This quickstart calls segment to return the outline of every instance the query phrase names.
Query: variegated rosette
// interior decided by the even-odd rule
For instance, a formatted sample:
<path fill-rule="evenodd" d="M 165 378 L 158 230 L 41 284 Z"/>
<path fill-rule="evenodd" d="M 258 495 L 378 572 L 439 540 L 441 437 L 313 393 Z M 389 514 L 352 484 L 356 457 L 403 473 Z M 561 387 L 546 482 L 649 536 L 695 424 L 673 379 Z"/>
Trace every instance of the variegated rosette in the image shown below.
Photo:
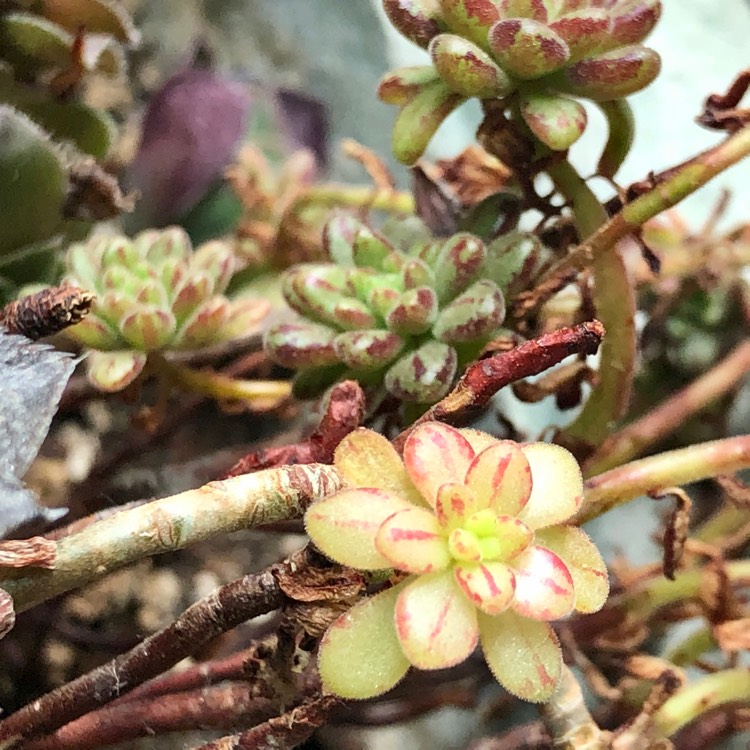
<path fill-rule="evenodd" d="M 649 85 L 660 72 L 660 55 L 641 44 L 661 15 L 661 0 L 383 0 L 384 9 L 394 27 L 409 40 L 429 51 L 431 64 L 397 69 L 385 76 L 378 91 L 382 101 L 401 107 L 393 130 L 393 149 L 398 160 L 411 164 L 421 156 L 438 127 L 457 106 L 474 97 L 484 100 L 500 100 L 516 113 L 538 140 L 554 151 L 564 151 L 582 135 L 587 122 L 586 111 L 578 99 L 606 102 L 621 99 Z"/>
<path fill-rule="evenodd" d="M 307 532 L 320 550 L 337 562 L 364 570 L 394 569 L 409 575 L 393 586 L 356 605 L 332 624 L 320 643 L 319 667 L 325 688 L 342 697 L 364 699 L 393 688 L 411 666 L 427 670 L 448 668 L 464 661 L 480 642 L 487 662 L 498 681 L 513 694 L 536 703 L 550 698 L 561 672 L 561 651 L 550 621 L 565 617 L 575 610 L 586 613 L 601 609 L 609 592 L 607 570 L 595 546 L 582 530 L 564 523 L 579 509 L 583 488 L 580 470 L 573 456 L 560 446 L 541 443 L 518 444 L 472 430 L 458 430 L 433 421 L 417 426 L 405 443 L 403 461 L 386 438 L 363 428 L 346 437 L 336 450 L 335 465 L 351 486 L 311 506 L 305 517 Z"/>

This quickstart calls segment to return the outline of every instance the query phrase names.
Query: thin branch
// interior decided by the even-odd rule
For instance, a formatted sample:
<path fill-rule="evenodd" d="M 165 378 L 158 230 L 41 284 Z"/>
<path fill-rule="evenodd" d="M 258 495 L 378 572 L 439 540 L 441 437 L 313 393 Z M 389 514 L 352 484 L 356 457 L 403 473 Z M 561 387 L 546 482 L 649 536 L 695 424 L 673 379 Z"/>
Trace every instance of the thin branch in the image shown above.
<path fill-rule="evenodd" d="M 340 700 L 330 694 L 320 697 L 311 699 L 281 716 L 271 719 L 263 724 L 240 734 L 225 737 L 201 746 L 198 750 L 291 750 L 306 741 L 318 727 L 324 723 L 331 711 Z"/>
<path fill-rule="evenodd" d="M 283 467 L 209 483 L 204 486 L 117 513 L 59 541 L 55 569 L 50 571 L 26 569 L 6 571 L 0 579 L 0 587 L 11 593 L 18 613 L 65 591 L 85 585 L 123 566 L 145 557 L 179 549 L 219 534 L 279 521 L 301 518 L 309 504 L 341 488 L 342 480 L 334 468 L 317 464 Z"/>
<path fill-rule="evenodd" d="M 686 484 L 700 480 L 738 471 L 750 467 L 750 434 L 693 445 L 631 462 L 588 479 L 585 483 L 583 503 L 575 518 L 575 523 L 580 524 L 599 516 L 617 506 L 665 487 Z"/>
<path fill-rule="evenodd" d="M 233 683 L 175 694 L 120 703 L 86 715 L 37 740 L 24 743 L 25 750 L 93 750 L 145 737 L 151 737 L 179 731 L 214 729 L 228 730 L 241 726 L 252 726 L 272 718 L 277 711 L 273 701 L 256 695 L 253 686 L 243 683 Z"/>
<path fill-rule="evenodd" d="M 217 636 L 248 620 L 278 608 L 286 600 L 277 579 L 284 571 L 297 573 L 307 565 L 309 555 L 304 551 L 256 575 L 249 575 L 221 587 L 183 612 L 172 624 L 152 635 L 126 653 L 32 702 L 0 723 L 0 747 L 4 750 L 20 746 L 28 739 L 49 733 L 128 692 L 144 682 L 160 674 L 199 649 Z"/>
<path fill-rule="evenodd" d="M 736 389 L 741 385 L 742 379 L 750 370 L 750 342 L 743 342 L 724 359 L 689 385 L 666 400 L 646 415 L 610 436 L 584 464 L 584 471 L 587 476 L 600 473 L 634 458 L 658 441 L 669 435 L 689 418 L 725 394 Z"/>
<path fill-rule="evenodd" d="M 636 231 L 644 223 L 658 214 L 675 205 L 725 170 L 750 154 L 750 127 L 744 127 L 720 144 L 694 157 L 652 190 L 642 195 L 626 205 L 592 235 L 546 273 L 537 289 L 519 296 L 515 301 L 511 314 L 518 318 L 528 317 L 549 299 L 548 292 L 558 287 L 561 280 L 570 278 L 571 273 L 591 266 L 597 256 L 612 251 L 620 240 Z"/>
<path fill-rule="evenodd" d="M 407 437 L 417 424 L 427 421 L 438 421 L 454 424 L 467 417 L 467 413 L 485 406 L 493 395 L 503 387 L 523 378 L 538 374 L 573 354 L 595 354 L 604 335 L 604 328 L 597 320 L 571 326 L 526 342 L 515 348 L 475 362 L 468 368 L 453 390 L 409 427 L 396 437 L 393 443 L 398 450 L 402 449 Z"/>

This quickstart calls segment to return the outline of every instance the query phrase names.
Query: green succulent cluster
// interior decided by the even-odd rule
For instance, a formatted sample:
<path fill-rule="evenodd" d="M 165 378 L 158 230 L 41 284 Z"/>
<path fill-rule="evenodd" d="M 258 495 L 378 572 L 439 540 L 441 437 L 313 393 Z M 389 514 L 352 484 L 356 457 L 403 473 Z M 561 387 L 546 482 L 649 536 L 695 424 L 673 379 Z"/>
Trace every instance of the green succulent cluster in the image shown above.
<path fill-rule="evenodd" d="M 581 135 L 586 125 L 586 110 L 573 96 L 600 102 L 616 100 L 640 90 L 653 81 L 660 69 L 659 54 L 641 45 L 661 14 L 660 0 L 382 0 L 391 23 L 405 37 L 428 50 L 433 64 L 402 68 L 389 73 L 380 84 L 380 99 L 401 108 L 393 133 L 393 150 L 400 161 L 410 164 L 419 158 L 442 121 L 467 98 L 505 101 L 515 116 L 521 119 L 537 139 L 553 150 L 565 150 Z"/>
<path fill-rule="evenodd" d="M 488 245 L 472 234 L 460 233 L 443 240 L 416 243 L 402 249 L 354 217 L 342 215 L 330 220 L 324 231 L 324 244 L 332 263 L 298 265 L 287 271 L 281 281 L 285 300 L 304 319 L 275 325 L 266 333 L 265 349 L 278 364 L 299 371 L 293 387 L 298 397 L 313 397 L 341 377 L 353 377 L 365 385 L 383 389 L 401 401 L 432 404 L 445 395 L 462 369 L 500 329 L 505 315 L 503 288 L 520 260 L 518 251 L 526 240 L 521 234 L 504 237 Z"/>
<path fill-rule="evenodd" d="M 223 294 L 239 264 L 230 246 L 219 240 L 208 242 L 193 251 L 188 235 L 180 228 L 172 227 L 162 230 L 147 230 L 133 238 L 95 236 L 85 243 L 74 244 L 68 249 L 66 281 L 97 294 L 90 315 L 67 331 L 73 338 L 93 350 L 87 357 L 89 379 L 102 391 L 120 391 L 134 380 L 142 370 L 150 353 L 168 350 L 193 350 L 241 336 L 266 313 L 267 304 L 253 299 L 230 300 Z"/>

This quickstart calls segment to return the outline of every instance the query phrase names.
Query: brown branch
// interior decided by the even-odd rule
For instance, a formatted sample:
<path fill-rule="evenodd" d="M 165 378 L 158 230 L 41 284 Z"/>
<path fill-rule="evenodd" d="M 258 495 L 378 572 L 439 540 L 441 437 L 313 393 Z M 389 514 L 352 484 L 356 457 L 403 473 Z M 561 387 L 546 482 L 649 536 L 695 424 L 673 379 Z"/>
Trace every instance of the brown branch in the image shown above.
<path fill-rule="evenodd" d="M 668 520 L 663 539 L 663 568 L 665 577 L 669 580 L 674 581 L 676 572 L 679 568 L 683 558 L 689 530 L 690 514 L 692 507 L 692 500 L 682 488 L 676 487 L 670 487 L 650 493 L 654 499 L 661 499 L 673 497 L 676 502 L 675 507 Z"/>
<path fill-rule="evenodd" d="M 288 569 L 298 571 L 307 567 L 310 555 L 305 549 L 281 563 L 272 566 L 260 574 L 247 576 L 225 585 L 190 607 L 169 626 L 147 638 L 136 647 L 73 681 L 35 700 L 0 723 L 0 745 L 4 750 L 22 745 L 27 739 L 49 733 L 128 692 L 147 680 L 160 674 L 184 658 L 193 654 L 207 642 L 247 620 L 278 608 L 285 598 L 279 585 L 278 575 Z"/>
<path fill-rule="evenodd" d="M 55 541 L 41 536 L 20 540 L 9 540 L 0 542 L 0 567 L 11 567 L 15 568 L 28 567 L 37 567 L 47 569 L 54 569 L 57 556 L 57 546 Z"/>
<path fill-rule="evenodd" d="M 95 298 L 93 294 L 73 286 L 50 287 L 7 304 L 0 311 L 0 326 L 9 332 L 22 335 L 34 340 L 57 333 L 68 327 L 77 323 L 89 312 Z"/>
<path fill-rule="evenodd" d="M 571 327 L 567 327 L 524 343 L 514 349 L 478 361 L 470 365 L 454 389 L 444 398 L 432 407 L 414 423 L 395 438 L 394 446 L 401 451 L 408 436 L 417 424 L 427 421 L 439 421 L 451 424 L 459 423 L 471 411 L 485 406 L 493 395 L 503 387 L 523 378 L 538 374 L 573 354 L 595 354 L 605 333 L 602 325 L 597 319 Z"/>
<path fill-rule="evenodd" d="M 231 477 L 277 466 L 314 463 L 332 463 L 333 453 L 341 440 L 360 425 L 364 416 L 365 398 L 361 388 L 356 381 L 347 380 L 338 384 L 329 392 L 323 415 L 318 426 L 306 441 L 290 445 L 276 447 L 251 453 L 239 460 L 223 478 Z"/>
<path fill-rule="evenodd" d="M 268 720 L 277 713 L 273 700 L 257 696 L 254 686 L 243 683 L 234 683 L 170 695 L 123 702 L 86 715 L 37 740 L 25 742 L 24 750 L 95 750 L 139 738 L 157 736 L 172 732 L 209 729 L 229 730 L 241 726 L 252 726 Z"/>
<path fill-rule="evenodd" d="M 14 627 L 15 621 L 15 611 L 12 598 L 4 589 L 0 589 L 0 640 Z"/>
<path fill-rule="evenodd" d="M 340 700 L 330 694 L 313 698 L 279 717 L 273 718 L 260 725 L 240 734 L 225 737 L 201 746 L 198 750 L 286 750 L 296 747 L 308 739 L 316 729 L 324 723 L 332 709 Z"/>

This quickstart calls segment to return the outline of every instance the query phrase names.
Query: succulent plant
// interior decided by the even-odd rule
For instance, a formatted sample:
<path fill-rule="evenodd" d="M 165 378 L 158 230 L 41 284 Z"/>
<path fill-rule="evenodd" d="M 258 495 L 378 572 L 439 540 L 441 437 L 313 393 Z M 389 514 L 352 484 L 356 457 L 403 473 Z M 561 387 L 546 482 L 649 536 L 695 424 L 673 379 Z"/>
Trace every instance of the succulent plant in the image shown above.
<path fill-rule="evenodd" d="M 526 701 L 547 701 L 559 679 L 562 653 L 549 622 L 566 616 L 574 610 L 593 613 L 605 603 L 609 588 L 606 568 L 595 546 L 581 529 L 563 524 L 579 509 L 583 488 L 580 470 L 573 456 L 560 446 L 540 443 L 518 444 L 472 430 L 458 430 L 434 421 L 416 427 L 404 445 L 403 462 L 387 439 L 364 428 L 348 435 L 335 451 L 335 465 L 350 486 L 312 505 L 305 515 L 306 530 L 314 542 L 331 559 L 354 568 L 376 571 L 394 569 L 402 573 L 395 585 L 356 605 L 332 624 L 320 644 L 319 667 L 325 688 L 346 698 L 368 698 L 388 690 L 405 675 L 410 666 L 430 670 L 451 667 L 466 659 L 480 642 L 491 671 L 503 686 Z"/>
<path fill-rule="evenodd" d="M 365 386 L 383 386 L 387 392 L 401 401 L 431 404 L 444 397 L 460 371 L 500 329 L 505 313 L 503 286 L 519 263 L 518 247 L 526 242 L 522 234 L 504 237 L 488 246 L 470 233 L 459 233 L 445 240 L 418 242 L 404 251 L 365 224 L 346 214 L 333 218 L 324 230 L 324 242 L 332 264 L 299 264 L 288 271 L 282 279 L 283 296 L 303 320 L 278 324 L 266 332 L 265 347 L 271 357 L 284 366 L 299 370 L 294 391 L 303 398 L 316 395 L 341 376 L 356 378 Z"/>
<path fill-rule="evenodd" d="M 381 82 L 379 93 L 381 100 L 401 107 L 393 132 L 393 147 L 398 160 L 411 164 L 422 154 L 436 130 L 449 113 L 468 98 L 503 101 L 524 122 L 537 139 L 553 150 L 566 150 L 583 132 L 587 119 L 585 108 L 574 97 L 603 102 L 619 99 L 646 87 L 660 71 L 660 59 L 656 52 L 641 45 L 661 14 L 660 0 L 382 0 L 391 23 L 405 37 L 428 50 L 433 64 L 402 68 L 389 73 Z"/>
<path fill-rule="evenodd" d="M 168 350 L 194 350 L 216 343 L 245 335 L 252 325 L 265 315 L 268 304 L 256 299 L 229 300 L 223 293 L 239 264 L 229 245 L 220 241 L 207 242 L 193 252 L 189 238 L 182 229 L 173 227 L 162 230 L 147 230 L 133 238 L 96 236 L 86 242 L 69 246 L 67 257 L 67 281 L 95 293 L 97 297 L 88 317 L 68 330 L 69 335 L 92 350 L 86 359 L 89 379 L 102 391 L 115 391 L 123 389 L 141 373 L 150 353 Z"/>

